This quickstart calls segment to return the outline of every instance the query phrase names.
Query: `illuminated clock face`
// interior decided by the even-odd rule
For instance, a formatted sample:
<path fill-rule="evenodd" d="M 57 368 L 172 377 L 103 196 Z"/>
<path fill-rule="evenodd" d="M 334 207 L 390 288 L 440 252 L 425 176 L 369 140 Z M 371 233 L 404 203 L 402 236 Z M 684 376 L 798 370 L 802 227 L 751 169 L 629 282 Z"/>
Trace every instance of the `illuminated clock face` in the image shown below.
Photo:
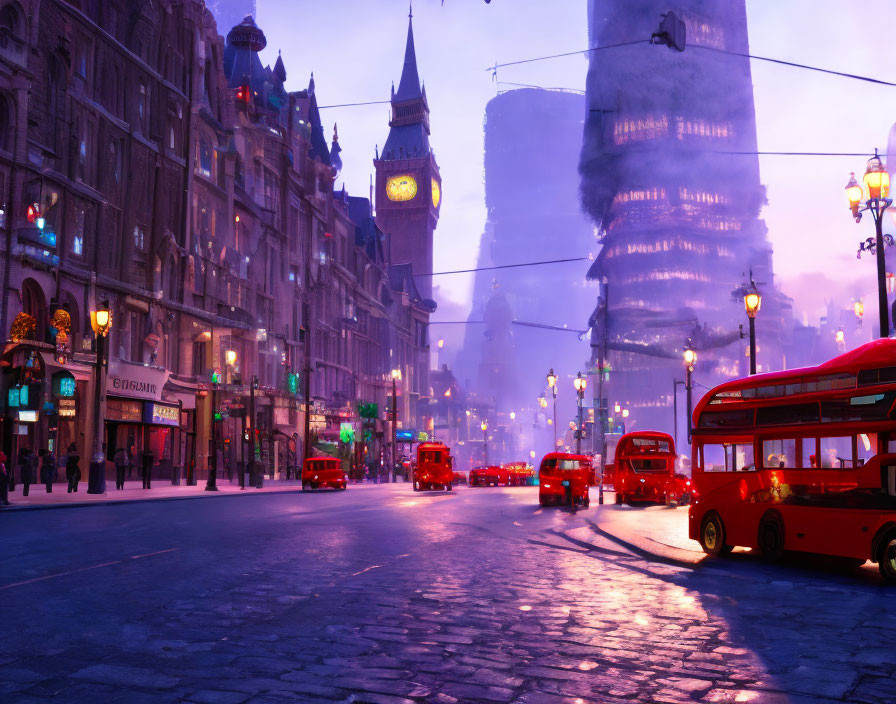
<path fill-rule="evenodd" d="M 434 208 L 438 208 L 440 203 L 441 197 L 440 184 L 434 177 L 432 180 L 432 200 Z"/>
<path fill-rule="evenodd" d="M 408 174 L 391 177 L 387 180 L 386 187 L 386 192 L 387 196 L 391 201 L 398 202 L 403 202 L 412 200 L 416 196 L 418 187 L 415 179 Z"/>

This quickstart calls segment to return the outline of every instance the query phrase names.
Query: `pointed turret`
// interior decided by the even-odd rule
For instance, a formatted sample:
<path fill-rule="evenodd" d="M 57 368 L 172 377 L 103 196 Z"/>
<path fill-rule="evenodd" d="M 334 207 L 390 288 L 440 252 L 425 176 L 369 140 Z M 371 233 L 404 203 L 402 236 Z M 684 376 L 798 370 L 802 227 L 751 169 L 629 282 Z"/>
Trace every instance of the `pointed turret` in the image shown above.
<path fill-rule="evenodd" d="M 337 124 L 334 124 L 334 131 L 330 151 L 330 158 L 331 164 L 337 171 L 337 172 L 341 170 L 343 164 L 340 156 L 339 155 L 342 150 L 338 142 L 338 129 Z"/>
<path fill-rule="evenodd" d="M 408 101 L 422 97 L 421 84 L 418 72 L 417 65 L 413 32 L 412 15 L 410 15 L 405 55 L 401 78 L 399 84 L 398 90 L 394 97 L 394 101 Z"/>
<path fill-rule="evenodd" d="M 273 71 L 274 75 L 281 83 L 285 83 L 287 76 L 286 70 L 281 55 L 278 51 L 278 56 Z"/>

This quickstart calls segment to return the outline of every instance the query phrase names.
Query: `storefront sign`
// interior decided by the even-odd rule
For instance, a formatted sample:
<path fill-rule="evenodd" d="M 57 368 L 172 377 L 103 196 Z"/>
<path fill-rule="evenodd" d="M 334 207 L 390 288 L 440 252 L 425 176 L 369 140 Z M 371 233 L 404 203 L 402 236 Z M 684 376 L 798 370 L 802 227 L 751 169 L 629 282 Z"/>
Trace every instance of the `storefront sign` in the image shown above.
<path fill-rule="evenodd" d="M 60 399 L 58 402 L 58 415 L 61 417 L 66 417 L 68 418 L 76 416 L 76 404 L 74 399 Z"/>
<path fill-rule="evenodd" d="M 396 441 L 409 443 L 413 442 L 416 434 L 415 430 L 396 430 Z"/>
<path fill-rule="evenodd" d="M 114 398 L 107 399 L 105 416 L 107 421 L 115 421 L 135 423 L 142 423 L 142 410 L 140 402 Z"/>
<path fill-rule="evenodd" d="M 18 410 L 18 421 L 25 423 L 33 423 L 37 422 L 37 411 L 31 410 Z"/>
<path fill-rule="evenodd" d="M 148 366 L 132 364 L 118 360 L 113 360 L 110 364 L 106 390 L 109 395 L 157 401 L 161 399 L 161 393 L 170 373 L 168 370 L 163 370 Z"/>
<path fill-rule="evenodd" d="M 53 393 L 60 398 L 74 398 L 76 389 L 76 383 L 73 375 L 66 371 L 55 373 L 52 379 Z"/>
<path fill-rule="evenodd" d="M 149 424 L 171 426 L 177 427 L 180 423 L 180 410 L 178 406 L 174 406 L 151 402 L 147 402 L 145 406 L 144 422 Z"/>
<path fill-rule="evenodd" d="M 355 434 L 354 429 L 351 423 L 342 422 L 340 425 L 339 437 L 341 442 L 347 444 L 354 442 L 355 438 Z"/>
<path fill-rule="evenodd" d="M 29 388 L 27 385 L 11 387 L 8 392 L 8 407 L 12 408 L 23 407 L 27 407 L 29 404 Z"/>

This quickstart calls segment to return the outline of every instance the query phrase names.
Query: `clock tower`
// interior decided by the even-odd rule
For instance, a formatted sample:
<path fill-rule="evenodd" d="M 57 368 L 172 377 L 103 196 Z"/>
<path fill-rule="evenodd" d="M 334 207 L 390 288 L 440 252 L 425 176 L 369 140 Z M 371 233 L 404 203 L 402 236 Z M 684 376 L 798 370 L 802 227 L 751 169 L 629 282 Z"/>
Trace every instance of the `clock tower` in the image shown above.
<path fill-rule="evenodd" d="M 390 131 L 383 150 L 374 161 L 376 173 L 376 223 L 388 236 L 390 265 L 411 264 L 414 275 L 433 273 L 433 234 L 437 224 L 441 199 L 441 181 L 438 167 L 429 142 L 430 126 L 425 86 L 421 87 L 417 66 L 411 14 L 409 24 L 404 63 L 398 90 L 392 87 Z M 427 276 L 419 276 L 415 280 L 422 297 L 429 300 L 432 296 L 432 279 Z"/>

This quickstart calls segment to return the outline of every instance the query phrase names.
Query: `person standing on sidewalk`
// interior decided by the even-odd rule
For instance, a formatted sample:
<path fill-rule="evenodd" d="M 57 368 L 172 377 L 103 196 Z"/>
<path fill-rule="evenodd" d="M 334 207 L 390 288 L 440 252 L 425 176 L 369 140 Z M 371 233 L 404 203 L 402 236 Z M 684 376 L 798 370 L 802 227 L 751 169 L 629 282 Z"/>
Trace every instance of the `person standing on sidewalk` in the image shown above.
<path fill-rule="evenodd" d="M 7 459 L 4 453 L 0 450 L 0 505 L 6 506 L 10 505 L 8 498 L 8 489 L 9 473 L 6 465 Z"/>
<path fill-rule="evenodd" d="M 78 486 L 81 476 L 81 471 L 79 467 L 79 457 L 76 444 L 74 442 L 69 445 L 66 463 L 66 475 L 68 482 L 68 493 L 74 492 L 78 492 Z"/>
<path fill-rule="evenodd" d="M 124 447 L 119 447 L 115 452 L 113 460 L 116 470 L 116 489 L 121 490 L 124 488 L 125 476 L 126 471 L 130 462 L 126 451 Z"/>
<path fill-rule="evenodd" d="M 24 447 L 19 450 L 18 462 L 20 474 L 20 478 L 23 486 L 23 497 L 28 497 L 32 478 L 31 474 L 32 466 L 29 449 Z"/>
<path fill-rule="evenodd" d="M 150 448 L 146 448 L 143 452 L 142 458 L 143 470 L 143 489 L 151 489 L 151 473 L 154 460 L 154 454 Z"/>
<path fill-rule="evenodd" d="M 40 458 L 40 479 L 41 483 L 45 484 L 46 489 L 46 493 L 52 493 L 53 483 L 55 482 L 57 474 L 56 463 L 56 459 L 53 454 L 48 450 L 41 449 L 39 452 Z"/>

